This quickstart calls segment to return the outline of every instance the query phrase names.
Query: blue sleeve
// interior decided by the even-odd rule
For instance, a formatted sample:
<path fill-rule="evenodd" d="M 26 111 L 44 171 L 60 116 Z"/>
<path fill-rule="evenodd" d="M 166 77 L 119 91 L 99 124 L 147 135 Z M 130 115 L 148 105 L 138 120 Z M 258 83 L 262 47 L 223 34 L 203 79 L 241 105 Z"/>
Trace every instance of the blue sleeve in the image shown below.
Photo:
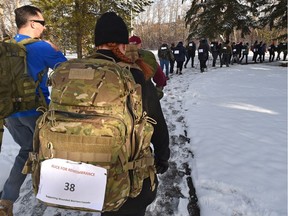
<path fill-rule="evenodd" d="M 62 62 L 67 61 L 66 57 L 59 51 L 56 51 L 51 45 L 44 41 L 41 41 L 26 45 L 27 55 L 27 59 L 28 71 L 35 81 L 38 79 L 38 73 L 44 70 L 51 69 L 53 69 Z"/>
<path fill-rule="evenodd" d="M 45 72 L 41 82 L 40 87 L 45 97 L 47 102 L 49 101 L 49 92 L 47 84 L 48 76 L 48 71 L 50 67 L 50 69 L 54 69 L 61 63 L 67 61 L 66 57 L 59 51 L 57 51 L 48 43 L 44 41 L 40 41 L 30 44 L 26 45 L 27 55 L 27 59 L 28 71 L 35 81 L 38 80 L 38 74 L 43 71 Z"/>

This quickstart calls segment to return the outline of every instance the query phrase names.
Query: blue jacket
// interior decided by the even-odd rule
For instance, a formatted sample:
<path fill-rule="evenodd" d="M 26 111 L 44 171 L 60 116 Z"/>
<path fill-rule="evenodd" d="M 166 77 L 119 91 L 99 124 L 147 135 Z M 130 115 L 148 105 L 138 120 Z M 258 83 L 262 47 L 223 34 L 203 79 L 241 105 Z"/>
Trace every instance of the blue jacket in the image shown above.
<path fill-rule="evenodd" d="M 53 69 L 58 66 L 62 62 L 67 61 L 66 57 L 60 51 L 56 51 L 50 44 L 44 41 L 40 40 L 39 42 L 36 42 L 26 45 L 27 57 L 27 64 L 28 72 L 33 78 L 36 82 L 38 79 L 38 73 L 42 71 L 46 71 L 40 84 L 40 88 L 41 88 L 45 98 L 48 105 L 50 101 L 49 96 L 49 90 L 47 84 L 48 77 L 48 73 L 49 68 Z M 12 117 L 19 117 L 39 115 L 39 113 L 34 109 L 32 110 L 24 111 L 15 113 L 10 116 Z M 25 39 L 30 37 L 26 35 L 18 34 L 13 38 L 18 42 Z"/>

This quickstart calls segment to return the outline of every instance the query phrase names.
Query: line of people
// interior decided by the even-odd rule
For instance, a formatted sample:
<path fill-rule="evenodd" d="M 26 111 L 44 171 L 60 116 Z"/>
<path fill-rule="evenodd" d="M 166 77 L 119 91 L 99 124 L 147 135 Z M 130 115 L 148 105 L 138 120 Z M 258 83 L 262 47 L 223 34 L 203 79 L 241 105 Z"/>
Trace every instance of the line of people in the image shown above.
<path fill-rule="evenodd" d="M 224 64 L 227 68 L 235 63 L 240 64 L 248 64 L 248 56 L 250 51 L 253 52 L 252 63 L 261 63 L 265 61 L 265 56 L 268 51 L 269 55 L 269 62 L 281 60 L 280 54 L 283 53 L 282 61 L 286 61 L 287 53 L 287 42 L 282 42 L 276 45 L 274 41 L 267 47 L 267 43 L 257 41 L 250 47 L 248 42 L 246 43 L 241 42 L 239 43 L 232 42 L 231 44 L 229 40 L 227 40 L 221 44 L 217 41 L 213 41 L 209 44 L 206 38 L 199 40 L 198 48 L 196 47 L 196 43 L 193 41 L 189 41 L 185 47 L 181 41 L 176 45 L 172 42 L 170 47 L 167 43 L 163 43 L 158 50 L 158 56 L 160 63 L 161 68 L 165 74 L 167 79 L 169 79 L 169 74 L 174 74 L 174 66 L 176 61 L 176 74 L 182 74 L 182 69 L 187 67 L 188 62 L 191 60 L 191 68 L 195 68 L 195 62 L 196 50 L 198 53 L 198 58 L 200 66 L 200 71 L 203 72 L 207 69 L 207 62 L 209 58 L 209 52 L 212 56 L 212 67 L 216 67 L 216 62 L 219 57 L 221 68 Z"/>

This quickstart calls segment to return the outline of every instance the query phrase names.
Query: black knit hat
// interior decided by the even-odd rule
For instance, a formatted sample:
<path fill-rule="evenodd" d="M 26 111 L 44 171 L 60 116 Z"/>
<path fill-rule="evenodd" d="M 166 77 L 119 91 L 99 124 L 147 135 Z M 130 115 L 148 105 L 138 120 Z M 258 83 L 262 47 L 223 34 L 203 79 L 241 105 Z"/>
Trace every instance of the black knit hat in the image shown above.
<path fill-rule="evenodd" d="M 127 27 L 125 23 L 121 17 L 116 15 L 116 13 L 112 12 L 108 12 L 103 14 L 102 14 L 100 18 L 97 21 L 95 28 L 94 37 L 95 35 L 95 46 L 97 46 L 111 42 L 118 43 L 127 44 L 129 43 L 128 39 L 129 35 Z"/>

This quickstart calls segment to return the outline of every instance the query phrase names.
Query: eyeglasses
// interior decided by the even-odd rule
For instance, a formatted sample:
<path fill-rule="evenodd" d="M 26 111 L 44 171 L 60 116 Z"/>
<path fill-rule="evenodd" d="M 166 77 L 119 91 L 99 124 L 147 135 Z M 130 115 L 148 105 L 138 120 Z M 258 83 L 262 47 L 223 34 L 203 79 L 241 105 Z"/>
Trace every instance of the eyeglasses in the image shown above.
<path fill-rule="evenodd" d="M 43 26 L 45 26 L 45 21 L 43 20 L 29 20 L 31 21 L 39 23 Z"/>

